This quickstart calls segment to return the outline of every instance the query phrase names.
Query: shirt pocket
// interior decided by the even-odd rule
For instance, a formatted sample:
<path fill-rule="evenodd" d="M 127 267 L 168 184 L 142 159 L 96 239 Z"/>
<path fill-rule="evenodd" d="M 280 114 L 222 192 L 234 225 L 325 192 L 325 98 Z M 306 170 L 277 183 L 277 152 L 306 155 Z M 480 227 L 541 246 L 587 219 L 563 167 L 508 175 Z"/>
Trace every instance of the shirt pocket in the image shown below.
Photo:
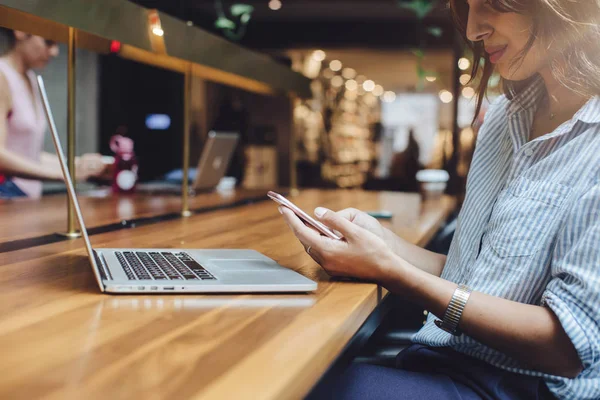
<path fill-rule="evenodd" d="M 493 209 L 488 230 L 489 244 L 500 257 L 524 257 L 534 255 L 553 235 L 563 204 L 571 192 L 571 187 L 547 181 L 535 181 L 524 178 L 518 178 L 503 191 Z"/>

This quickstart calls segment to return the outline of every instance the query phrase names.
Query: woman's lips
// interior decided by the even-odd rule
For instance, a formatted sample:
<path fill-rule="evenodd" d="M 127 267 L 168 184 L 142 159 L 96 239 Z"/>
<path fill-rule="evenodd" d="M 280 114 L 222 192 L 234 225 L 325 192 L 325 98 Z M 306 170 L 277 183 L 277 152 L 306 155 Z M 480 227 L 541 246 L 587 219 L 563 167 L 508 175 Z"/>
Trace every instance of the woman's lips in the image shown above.
<path fill-rule="evenodd" d="M 491 48 L 487 49 L 486 47 L 486 52 L 488 52 L 490 62 L 495 63 L 499 61 L 506 51 L 507 47 L 507 45 L 504 46 Z"/>

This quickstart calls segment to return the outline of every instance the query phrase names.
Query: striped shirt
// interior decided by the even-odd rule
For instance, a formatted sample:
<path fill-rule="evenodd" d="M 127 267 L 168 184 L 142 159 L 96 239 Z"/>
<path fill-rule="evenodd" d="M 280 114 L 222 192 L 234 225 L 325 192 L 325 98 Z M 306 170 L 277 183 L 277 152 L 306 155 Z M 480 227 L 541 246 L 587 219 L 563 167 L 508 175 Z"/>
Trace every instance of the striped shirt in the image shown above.
<path fill-rule="evenodd" d="M 547 94 L 542 78 L 538 76 L 512 100 L 503 95 L 491 104 L 477 139 L 476 149 L 468 177 L 466 195 L 442 277 L 458 284 L 466 284 L 474 290 L 518 302 L 548 307 L 555 313 L 578 353 L 584 369 L 574 380 L 524 369 L 517 361 L 466 336 L 455 337 L 439 329 L 433 322 L 436 317 L 430 314 L 424 327 L 413 337 L 413 341 L 431 346 L 450 346 L 456 350 L 512 372 L 542 377 L 553 394 L 560 399 L 600 399 L 600 96 L 593 97 L 569 120 L 550 133 L 529 141 L 529 135 L 537 106 Z"/>

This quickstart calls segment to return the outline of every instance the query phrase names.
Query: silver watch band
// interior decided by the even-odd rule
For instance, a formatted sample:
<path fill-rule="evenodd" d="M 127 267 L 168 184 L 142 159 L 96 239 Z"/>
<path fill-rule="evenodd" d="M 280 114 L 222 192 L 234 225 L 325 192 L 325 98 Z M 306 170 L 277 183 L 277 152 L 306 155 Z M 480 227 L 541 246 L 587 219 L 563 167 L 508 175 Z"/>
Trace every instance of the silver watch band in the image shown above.
<path fill-rule="evenodd" d="M 459 336 L 463 333 L 457 328 L 463 311 L 471 294 L 472 290 L 465 285 L 459 285 L 455 290 L 442 320 L 436 319 L 435 323 L 439 328 L 456 336 Z"/>

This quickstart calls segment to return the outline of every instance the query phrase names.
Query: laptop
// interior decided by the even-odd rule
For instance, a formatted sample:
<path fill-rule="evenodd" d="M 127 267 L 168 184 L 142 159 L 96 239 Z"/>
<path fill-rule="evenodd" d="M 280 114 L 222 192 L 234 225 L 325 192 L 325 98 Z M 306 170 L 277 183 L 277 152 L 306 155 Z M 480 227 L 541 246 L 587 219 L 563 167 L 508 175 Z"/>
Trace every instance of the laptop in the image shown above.
<path fill-rule="evenodd" d="M 193 191 L 198 192 L 206 191 L 214 189 L 225 175 L 238 141 L 239 135 L 236 133 L 231 133 L 210 131 L 206 142 L 203 148 L 201 156 L 198 164 L 196 176 L 192 187 Z"/>
<path fill-rule="evenodd" d="M 197 193 L 209 192 L 216 188 L 224 177 L 239 139 L 239 134 L 231 132 L 224 132 L 210 131 L 200 157 L 193 182 L 189 187 L 189 192 L 192 196 Z M 157 194 L 176 194 L 180 195 L 182 191 L 183 171 L 178 171 L 177 175 L 172 179 L 180 182 L 156 182 L 142 183 L 138 185 L 138 190 Z"/>
<path fill-rule="evenodd" d="M 149 249 L 119 248 L 92 249 L 78 201 L 65 159 L 47 96 L 43 80 L 39 75 L 37 79 L 42 101 L 71 203 L 74 207 L 90 263 L 101 292 L 114 293 L 201 293 L 262 292 L 308 292 L 316 290 L 317 283 L 291 270 L 281 266 L 271 259 L 253 250 L 216 249 L 212 250 L 172 249 L 153 248 Z"/>

